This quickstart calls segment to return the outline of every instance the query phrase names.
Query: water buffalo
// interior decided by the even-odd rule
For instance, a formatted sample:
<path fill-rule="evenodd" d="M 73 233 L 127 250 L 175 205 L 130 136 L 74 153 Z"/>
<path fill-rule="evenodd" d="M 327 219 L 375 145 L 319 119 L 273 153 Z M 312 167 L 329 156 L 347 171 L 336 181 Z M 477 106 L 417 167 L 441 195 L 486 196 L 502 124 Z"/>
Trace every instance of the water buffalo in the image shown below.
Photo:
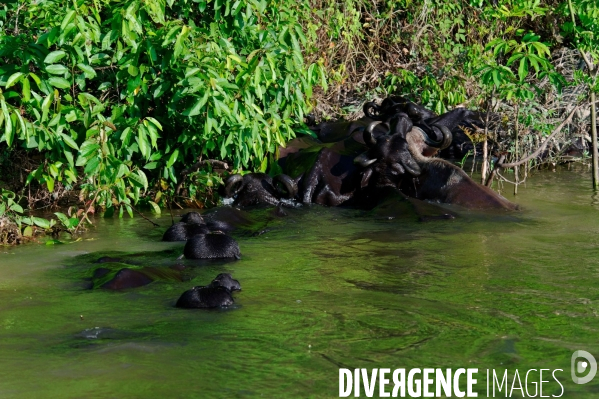
<path fill-rule="evenodd" d="M 476 183 L 458 167 L 446 161 L 432 157 L 439 151 L 449 147 L 452 141 L 452 132 L 464 125 L 481 122 L 478 113 L 462 109 L 455 110 L 438 117 L 425 109 L 400 97 L 393 97 L 379 106 L 368 103 L 364 106 L 366 117 L 359 121 L 336 126 L 322 125 L 317 132 L 318 140 L 304 137 L 291 141 L 285 151 L 281 151 L 279 163 L 286 174 L 295 184 L 295 199 L 304 203 L 315 203 L 328 206 L 349 205 L 368 208 L 376 204 L 381 189 L 392 187 L 412 198 L 459 205 L 470 208 L 493 209 L 517 209 L 515 205 L 491 190 Z M 260 201 L 254 190 L 248 193 L 250 198 L 236 198 L 237 203 L 254 203 Z M 231 192 L 230 187 L 241 178 L 235 174 L 226 181 L 226 191 Z M 270 197 L 268 203 L 275 203 Z"/>
<path fill-rule="evenodd" d="M 223 234 L 197 234 L 187 240 L 183 251 L 186 259 L 214 259 L 231 258 L 240 259 L 241 254 L 238 243 L 230 236 Z"/>
<path fill-rule="evenodd" d="M 230 306 L 234 304 L 234 299 L 231 292 L 241 290 L 241 286 L 237 280 L 233 279 L 231 275 L 227 273 L 220 273 L 208 286 L 196 286 L 183 293 L 176 303 L 176 307 L 183 308 L 213 308 Z"/>
<path fill-rule="evenodd" d="M 254 173 L 243 176 L 238 174 L 230 176 L 225 187 L 225 193 L 226 197 L 236 197 L 235 204 L 242 207 L 264 203 L 274 205 L 278 204 L 281 198 L 294 198 L 297 193 L 297 186 L 295 182 L 286 175 L 281 174 L 272 179 L 268 174 L 261 173 Z"/>
<path fill-rule="evenodd" d="M 166 230 L 161 241 L 185 241 L 198 234 L 209 234 L 213 232 L 229 232 L 234 228 L 227 223 L 216 220 L 206 221 L 198 212 L 189 212 L 182 216 L 180 222 L 174 224 Z"/>

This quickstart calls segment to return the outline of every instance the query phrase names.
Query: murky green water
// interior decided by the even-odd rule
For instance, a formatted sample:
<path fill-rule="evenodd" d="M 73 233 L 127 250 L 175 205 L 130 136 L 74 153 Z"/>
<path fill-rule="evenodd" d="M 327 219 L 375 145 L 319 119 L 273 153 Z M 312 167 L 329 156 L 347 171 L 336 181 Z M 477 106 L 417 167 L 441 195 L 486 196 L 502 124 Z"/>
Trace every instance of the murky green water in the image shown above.
<path fill-rule="evenodd" d="M 171 218 L 165 216 L 158 221 L 164 228 L 153 229 L 142 219 L 100 220 L 83 242 L 52 246 L 34 245 L 0 249 L 0 398 L 136 398 L 337 397 L 339 388 L 339 367 L 357 368 L 478 367 L 479 397 L 486 397 L 486 369 L 524 373 L 529 369 L 564 369 L 556 374 L 565 388 L 564 398 L 594 398 L 599 393 L 599 376 L 587 385 L 574 385 L 570 378 L 570 355 L 579 348 L 599 356 L 599 205 L 594 205 L 587 171 L 562 171 L 536 174 L 515 200 L 527 210 L 512 216 L 483 217 L 466 213 L 456 220 L 419 223 L 412 213 L 389 221 L 376 214 L 318 207 L 290 212 L 289 217 L 270 223 L 271 231 L 258 237 L 238 237 L 243 259 L 233 263 L 213 262 L 197 266 L 186 260 L 185 282 L 158 281 L 145 287 L 119 292 L 86 289 L 84 279 L 92 274 L 93 260 L 116 251 L 149 253 L 135 259 L 140 264 L 165 268 L 175 263 L 183 244 L 158 242 Z M 236 294 L 236 308 L 225 311 L 180 310 L 173 307 L 180 294 L 191 286 L 208 283 L 218 273 L 227 271 L 240 281 L 244 290 Z M 543 395 L 560 394 L 559 384 L 546 383 Z"/>

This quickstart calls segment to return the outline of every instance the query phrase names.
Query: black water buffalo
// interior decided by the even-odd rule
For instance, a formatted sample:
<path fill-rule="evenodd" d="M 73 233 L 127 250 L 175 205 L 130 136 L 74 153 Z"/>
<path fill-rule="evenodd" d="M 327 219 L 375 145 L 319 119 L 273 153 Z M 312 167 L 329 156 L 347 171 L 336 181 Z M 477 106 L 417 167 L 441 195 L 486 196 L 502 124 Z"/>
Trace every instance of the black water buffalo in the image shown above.
<path fill-rule="evenodd" d="M 220 273 L 208 286 L 196 286 L 183 293 L 176 303 L 176 307 L 183 308 L 209 308 L 226 307 L 234 304 L 234 299 L 231 292 L 241 290 L 241 286 L 237 280 L 233 279 L 231 275 L 227 273 Z"/>
<path fill-rule="evenodd" d="M 231 258 L 240 259 L 241 255 L 238 243 L 230 236 L 223 234 L 198 234 L 191 237 L 187 240 L 183 251 L 186 259 L 216 259 Z"/>
<path fill-rule="evenodd" d="M 472 132 L 478 129 L 483 129 L 485 125 L 484 121 L 487 115 L 477 111 L 473 111 L 463 108 L 457 108 L 441 115 L 438 115 L 431 111 L 400 96 L 392 96 L 384 100 L 380 106 L 373 102 L 369 102 L 364 105 L 363 110 L 366 118 L 385 121 L 400 113 L 405 113 L 412 121 L 417 126 L 427 131 L 434 125 L 441 125 L 449 128 L 452 134 L 452 140 L 451 144 L 440 152 L 440 156 L 444 158 L 463 158 L 467 153 L 473 149 L 474 145 L 470 139 L 464 132 L 468 130 Z M 491 114 L 493 120 L 497 119 L 497 115 Z"/>
<path fill-rule="evenodd" d="M 161 241 L 185 241 L 194 236 L 200 234 L 209 234 L 215 232 L 230 232 L 234 227 L 224 222 L 216 220 L 205 221 L 203 217 L 198 212 L 189 212 L 182 216 L 180 222 L 174 224 L 166 230 Z"/>
<path fill-rule="evenodd" d="M 331 206 L 349 205 L 367 208 L 376 205 L 381 190 L 391 187 L 412 198 L 460 205 L 470 208 L 505 209 L 517 209 L 515 205 L 491 190 L 476 183 L 459 168 L 448 162 L 433 157 L 438 151 L 449 147 L 452 141 L 452 132 L 464 126 L 480 123 L 480 115 L 472 111 L 460 109 L 438 116 L 423 108 L 400 97 L 393 97 L 386 100 L 379 106 L 368 102 L 364 107 L 366 116 L 359 121 L 320 125 L 315 131 L 318 138 L 302 137 L 291 141 L 286 149 L 281 149 L 279 163 L 286 174 L 297 186 L 288 192 L 297 192 L 295 199 L 304 203 L 314 203 Z M 249 198 L 244 197 L 239 190 L 236 204 L 261 202 L 254 190 L 248 192 Z M 226 191 L 231 192 L 230 187 L 241 178 L 235 174 L 226 181 Z M 262 201 L 272 204 L 276 202 L 276 195 L 268 201 Z M 251 179 L 250 174 L 243 179 Z"/>

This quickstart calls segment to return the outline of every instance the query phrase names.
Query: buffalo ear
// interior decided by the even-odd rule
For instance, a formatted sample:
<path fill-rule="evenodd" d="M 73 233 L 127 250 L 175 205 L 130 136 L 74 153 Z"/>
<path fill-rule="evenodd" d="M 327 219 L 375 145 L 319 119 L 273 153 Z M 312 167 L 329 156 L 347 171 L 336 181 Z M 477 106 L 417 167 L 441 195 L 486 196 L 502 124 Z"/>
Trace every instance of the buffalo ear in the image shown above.
<path fill-rule="evenodd" d="M 395 163 L 391 165 L 391 168 L 396 171 L 399 175 L 401 175 L 405 174 L 405 170 L 403 166 L 399 163 Z"/>
<path fill-rule="evenodd" d="M 367 154 L 368 153 L 364 153 L 354 158 L 354 163 L 364 168 L 366 168 L 378 160 L 376 159 L 370 159 Z"/>
<path fill-rule="evenodd" d="M 400 160 L 401 164 L 406 171 L 408 173 L 412 175 L 413 176 L 419 176 L 421 173 L 421 169 L 419 165 L 413 158 L 410 153 L 404 153 L 400 155 Z"/>

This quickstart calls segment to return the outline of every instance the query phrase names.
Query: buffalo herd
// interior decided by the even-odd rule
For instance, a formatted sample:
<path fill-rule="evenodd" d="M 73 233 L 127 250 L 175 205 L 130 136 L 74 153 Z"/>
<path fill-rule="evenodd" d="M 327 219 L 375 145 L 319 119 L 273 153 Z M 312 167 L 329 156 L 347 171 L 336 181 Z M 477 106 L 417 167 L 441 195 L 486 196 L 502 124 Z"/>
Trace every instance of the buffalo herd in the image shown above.
<path fill-rule="evenodd" d="M 458 205 L 466 208 L 508 210 L 516 210 L 517 206 L 490 189 L 475 182 L 460 168 L 447 161 L 435 156 L 438 152 L 451 147 L 453 136 L 464 136 L 464 130 L 484 127 L 482 113 L 460 108 L 438 115 L 402 97 L 389 97 L 379 105 L 372 102 L 364 104 L 364 117 L 352 122 L 327 122 L 311 127 L 313 136 L 304 135 L 289 142 L 286 147 L 280 149 L 278 163 L 284 173 L 272 177 L 263 173 L 237 174 L 230 176 L 225 182 L 224 195 L 234 199 L 234 204 L 243 207 L 260 204 L 274 205 L 291 201 L 307 204 L 311 203 L 329 206 L 349 206 L 363 208 L 371 208 L 379 202 L 381 190 L 393 189 L 410 198 L 432 202 Z"/>
<path fill-rule="evenodd" d="M 512 211 L 519 207 L 492 190 L 473 181 L 461 168 L 437 156 L 440 151 L 451 149 L 453 137 L 464 137 L 464 130 L 485 127 L 481 113 L 460 108 L 438 115 L 402 97 L 389 97 L 379 105 L 372 102 L 364 104 L 364 117 L 352 122 L 327 122 L 311 126 L 312 134 L 298 137 L 279 150 L 278 166 L 282 172 L 273 176 L 263 173 L 235 174 L 228 177 L 223 188 L 223 193 L 235 207 L 229 208 L 229 216 L 239 217 L 237 208 L 257 206 L 275 206 L 275 216 L 285 215 L 284 207 L 305 204 L 317 204 L 327 206 L 346 206 L 364 209 L 374 209 L 390 191 L 416 204 L 416 210 L 443 204 L 450 204 L 469 209 Z M 163 241 L 184 241 L 183 256 L 188 259 L 240 259 L 241 253 L 238 243 L 228 234 L 244 221 L 218 218 L 219 209 L 206 220 L 197 211 L 186 214 L 163 234 Z M 232 292 L 241 289 L 239 282 L 227 274 L 221 274 L 208 285 L 194 287 L 182 294 L 175 306 L 185 308 L 202 308 L 227 307 L 234 303 Z M 128 267 L 111 274 L 107 268 L 97 269 L 94 274 L 94 286 L 112 289 L 130 288 L 147 284 L 157 278 L 181 281 L 178 268 L 171 269 L 167 274 L 154 268 L 136 268 Z M 116 262 L 121 260 L 106 257 L 98 259 L 97 263 Z M 454 218 L 450 213 L 444 213 L 441 218 Z"/>

